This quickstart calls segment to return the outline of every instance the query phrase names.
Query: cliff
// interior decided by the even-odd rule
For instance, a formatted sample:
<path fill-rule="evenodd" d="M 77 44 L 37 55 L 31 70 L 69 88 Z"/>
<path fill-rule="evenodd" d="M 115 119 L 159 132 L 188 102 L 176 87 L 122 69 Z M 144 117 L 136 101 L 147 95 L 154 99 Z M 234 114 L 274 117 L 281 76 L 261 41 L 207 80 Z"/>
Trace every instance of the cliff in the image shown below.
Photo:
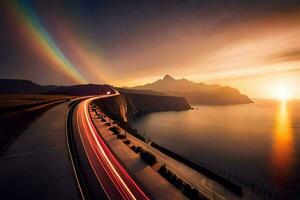
<path fill-rule="evenodd" d="M 121 122 L 121 121 L 125 121 L 126 122 L 128 117 L 127 106 L 127 104 L 126 99 L 124 95 L 120 95 L 118 96 L 114 96 L 102 99 L 99 99 L 93 102 L 102 109 L 101 110 L 112 118 Z"/>
<path fill-rule="evenodd" d="M 126 93 L 128 94 L 123 94 L 126 98 L 129 115 L 136 114 L 136 113 L 140 114 L 144 114 L 152 112 L 163 111 L 178 111 L 187 110 L 191 108 L 190 106 L 184 97 L 169 96 L 165 96 L 149 95 L 140 94 Z"/>
<path fill-rule="evenodd" d="M 113 97 L 102 99 L 95 101 L 95 102 L 102 110 L 113 118 L 122 121 L 126 122 L 129 117 L 132 117 L 137 115 L 144 114 L 152 112 L 165 111 L 180 111 L 187 110 L 191 108 L 184 97 L 166 96 L 162 96 L 141 94 L 125 93 L 121 93 L 121 95 Z"/>
<path fill-rule="evenodd" d="M 168 96 L 165 93 L 161 92 L 159 92 L 151 90 L 140 90 L 125 88 L 127 87 L 123 88 L 115 87 L 115 89 L 121 93 L 125 93 L 123 94 L 127 93 L 140 94 L 152 95 L 161 96 Z"/>

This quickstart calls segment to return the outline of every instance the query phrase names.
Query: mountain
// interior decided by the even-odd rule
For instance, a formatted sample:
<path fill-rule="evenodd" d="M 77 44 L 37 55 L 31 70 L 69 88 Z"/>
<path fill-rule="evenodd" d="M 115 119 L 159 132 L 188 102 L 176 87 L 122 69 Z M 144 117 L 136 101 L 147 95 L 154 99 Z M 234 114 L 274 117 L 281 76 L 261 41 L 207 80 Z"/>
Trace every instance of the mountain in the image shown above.
<path fill-rule="evenodd" d="M 164 78 L 143 86 L 139 86 L 131 88 L 116 88 L 122 93 L 145 94 L 163 96 L 181 96 L 186 98 L 189 103 L 194 104 L 208 104 L 213 105 L 236 104 L 252 103 L 248 96 L 242 94 L 236 89 L 226 86 L 221 86 L 216 84 L 210 85 L 203 83 L 197 83 L 184 79 L 175 79 L 167 74 Z M 113 87 L 109 85 L 91 84 L 85 84 L 69 86 L 61 86 L 49 85 L 43 86 L 28 80 L 6 79 L 0 79 L 0 94 L 48 94 L 71 95 L 79 96 L 86 95 L 93 95 L 108 92 Z"/>
<path fill-rule="evenodd" d="M 40 85 L 33 82 L 29 80 L 9 79 L 0 79 L 0 94 L 44 94 L 67 95 L 79 96 L 90 95 L 96 95 L 101 93 L 105 93 L 112 90 L 112 86 L 104 84 L 84 84 L 67 86 L 45 85 Z M 120 93 L 125 94 L 129 93 L 138 94 L 156 95 L 160 96 L 164 96 L 164 93 L 150 90 L 136 90 L 120 88 L 116 88 Z"/>
<path fill-rule="evenodd" d="M 195 83 L 186 79 L 175 79 L 169 75 L 165 75 L 163 79 L 160 79 L 152 83 L 142 86 L 133 87 L 132 89 L 151 90 L 167 93 L 172 93 L 178 91 L 178 90 L 183 91 L 189 92 L 206 91 L 217 89 L 218 89 L 222 86 L 218 85 L 209 85 L 202 83 Z"/>
<path fill-rule="evenodd" d="M 111 91 L 112 86 L 108 85 L 92 84 L 86 84 L 67 86 L 45 85 L 40 85 L 33 82 L 29 80 L 9 79 L 0 79 L 0 94 L 44 94 L 67 95 L 81 96 L 88 95 L 95 95 L 101 93 L 106 93 L 107 91 Z"/>
<path fill-rule="evenodd" d="M 122 94 L 140 94 L 151 95 L 166 96 L 166 94 L 165 93 L 151 90 L 138 90 L 126 88 L 120 88 L 116 87 L 115 89 L 121 93 Z"/>
<path fill-rule="evenodd" d="M 109 91 L 112 91 L 112 86 L 104 84 L 79 84 L 81 85 L 64 86 L 60 86 L 55 89 L 48 92 L 46 93 L 48 94 L 67 95 L 80 96 L 93 95 L 104 94 Z"/>
<path fill-rule="evenodd" d="M 49 85 L 45 86 L 42 86 L 32 82 L 33 81 L 28 80 L 8 79 L 0 79 L 0 94 L 40 94 L 45 93 L 52 90 L 56 89 L 58 86 Z"/>
<path fill-rule="evenodd" d="M 183 78 L 181 79 L 175 79 L 169 75 L 165 75 L 163 79 L 160 79 L 152 83 L 147 84 L 142 86 L 136 86 L 129 89 L 142 90 L 151 90 L 155 91 L 162 92 L 168 95 L 181 96 L 186 97 L 189 103 L 194 104 L 222 105 L 233 104 L 239 104 L 252 103 L 251 99 L 245 95 L 241 94 L 237 89 L 226 86 L 223 86 L 216 84 L 209 85 L 204 83 L 196 83 Z"/>

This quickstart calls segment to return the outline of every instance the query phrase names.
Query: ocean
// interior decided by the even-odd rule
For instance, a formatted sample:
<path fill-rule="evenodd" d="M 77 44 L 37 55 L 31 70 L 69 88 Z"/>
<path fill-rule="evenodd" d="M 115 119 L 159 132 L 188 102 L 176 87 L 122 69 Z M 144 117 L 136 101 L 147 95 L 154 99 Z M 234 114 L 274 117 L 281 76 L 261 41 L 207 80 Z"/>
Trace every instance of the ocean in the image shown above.
<path fill-rule="evenodd" d="M 175 152 L 237 183 L 250 185 L 254 188 L 254 192 L 259 192 L 273 195 L 289 199 L 300 199 L 300 100 L 279 101 L 271 100 L 258 99 L 252 104 L 238 105 L 216 106 L 193 105 L 194 110 L 175 112 L 158 112 L 145 115 L 131 120 L 131 125 L 141 133 L 145 133 L 151 140 L 166 148 Z"/>

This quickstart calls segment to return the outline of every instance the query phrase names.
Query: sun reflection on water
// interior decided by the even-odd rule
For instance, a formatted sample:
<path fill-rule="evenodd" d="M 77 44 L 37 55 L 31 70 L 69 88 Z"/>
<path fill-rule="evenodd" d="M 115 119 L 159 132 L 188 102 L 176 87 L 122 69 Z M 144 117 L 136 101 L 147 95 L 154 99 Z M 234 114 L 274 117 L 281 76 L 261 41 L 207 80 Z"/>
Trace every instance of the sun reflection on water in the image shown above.
<path fill-rule="evenodd" d="M 289 177 L 293 163 L 293 159 L 295 152 L 293 133 L 293 129 L 290 121 L 288 109 L 288 100 L 282 100 L 278 108 L 276 119 L 276 123 L 275 123 L 273 135 L 272 152 L 272 177 L 276 184 L 285 185 Z"/>

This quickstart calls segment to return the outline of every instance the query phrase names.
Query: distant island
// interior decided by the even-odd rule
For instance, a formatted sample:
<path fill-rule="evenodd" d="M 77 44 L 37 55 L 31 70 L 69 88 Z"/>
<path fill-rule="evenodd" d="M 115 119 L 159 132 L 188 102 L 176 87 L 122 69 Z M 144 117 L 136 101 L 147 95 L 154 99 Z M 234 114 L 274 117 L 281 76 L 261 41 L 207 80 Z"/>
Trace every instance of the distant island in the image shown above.
<path fill-rule="evenodd" d="M 127 88 L 127 86 L 125 89 L 149 91 L 162 93 L 166 95 L 179 96 L 185 97 L 190 104 L 196 104 L 217 105 L 240 104 L 244 104 L 253 103 L 251 99 L 247 96 L 240 93 L 237 89 L 227 86 L 223 86 L 216 84 L 210 85 L 203 83 L 196 83 L 183 78 L 181 79 L 176 79 L 166 74 L 163 78 L 151 83 L 145 85 Z"/>

